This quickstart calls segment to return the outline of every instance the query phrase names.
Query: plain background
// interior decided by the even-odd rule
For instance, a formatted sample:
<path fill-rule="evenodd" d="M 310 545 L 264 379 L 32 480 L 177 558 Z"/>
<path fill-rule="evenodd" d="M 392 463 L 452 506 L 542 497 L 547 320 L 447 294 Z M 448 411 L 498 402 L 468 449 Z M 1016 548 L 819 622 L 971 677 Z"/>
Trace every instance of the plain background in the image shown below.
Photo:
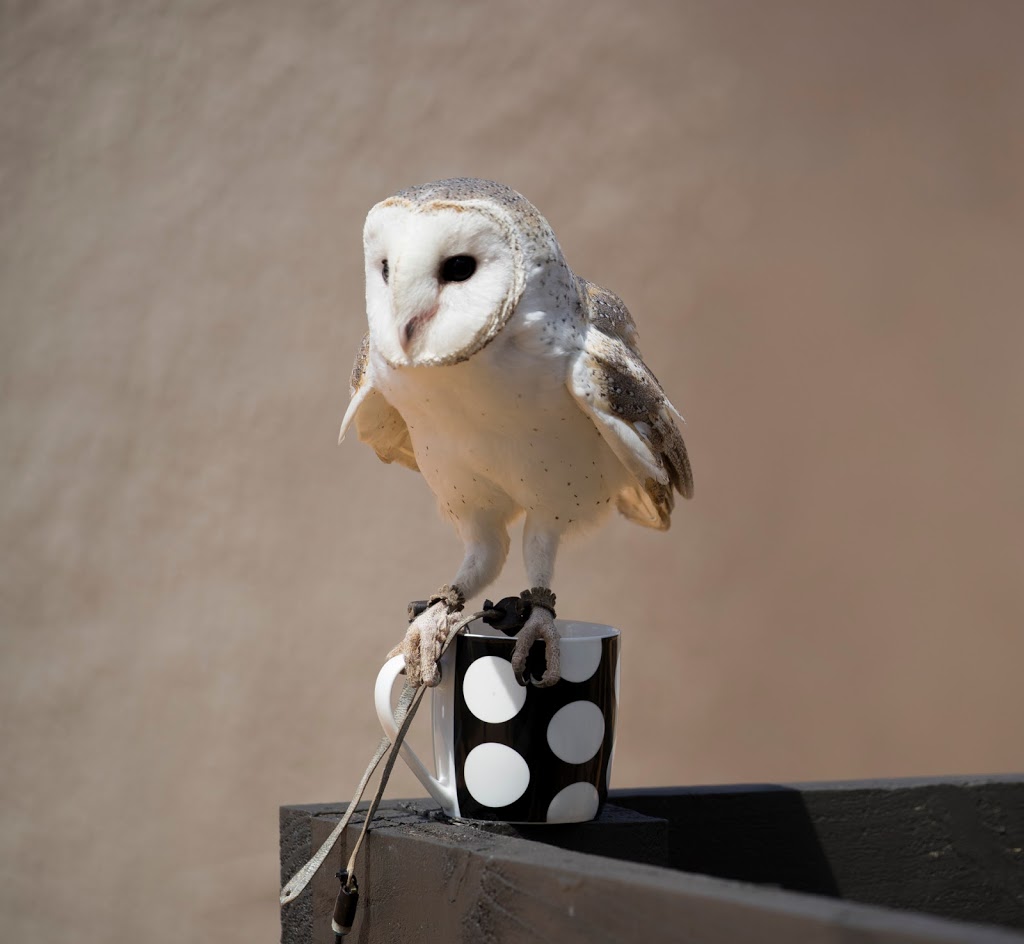
<path fill-rule="evenodd" d="M 404 186 L 454 174 L 493 177 L 520 189 L 550 219 L 573 269 L 622 295 L 637 319 L 647 360 L 686 416 L 697 491 L 664 535 L 616 522 L 561 555 L 556 584 L 562 614 L 625 628 L 623 700 L 614 783 L 619 786 L 997 772 L 1024 768 L 1022 524 L 1024 453 L 1024 6 L 1017 2 L 600 2 L 536 3 L 12 2 L 0 4 L 0 733 L 0 915 L 6 940 L 90 943 L 276 940 L 278 805 L 347 798 L 378 736 L 369 690 L 384 653 L 402 635 L 405 604 L 452 576 L 461 552 L 420 479 L 353 440 L 335 446 L 352 358 L 364 328 L 360 227 L 369 206 Z M 525 583 L 517 560 L 494 591 L 516 593 Z M 423 795 L 403 769 L 389 795 Z"/>

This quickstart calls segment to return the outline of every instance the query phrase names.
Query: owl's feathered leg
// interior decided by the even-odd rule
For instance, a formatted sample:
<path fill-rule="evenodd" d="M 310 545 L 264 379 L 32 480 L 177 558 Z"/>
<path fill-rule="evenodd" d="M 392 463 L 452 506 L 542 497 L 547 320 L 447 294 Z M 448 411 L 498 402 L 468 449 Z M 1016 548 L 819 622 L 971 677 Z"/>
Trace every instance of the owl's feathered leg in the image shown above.
<path fill-rule="evenodd" d="M 555 595 L 550 588 L 561 531 L 528 514 L 524 527 L 523 542 L 524 564 L 532 587 L 521 595 L 533 604 L 532 612 L 526 623 L 517 635 L 512 660 L 512 668 L 518 678 L 524 678 L 526 660 L 532 646 L 539 639 L 544 640 L 546 665 L 544 675 L 537 685 L 544 688 L 553 685 L 560 679 L 560 658 L 559 637 L 554 620 Z"/>
<path fill-rule="evenodd" d="M 508 554 L 509 540 L 505 523 L 492 514 L 457 523 L 465 548 L 465 555 L 455 579 L 432 596 L 427 609 L 412 621 L 402 642 L 389 653 L 389 658 L 400 653 L 406 657 L 406 681 L 414 685 L 436 686 L 440 680 L 440 674 L 436 664 L 443 646 L 466 600 L 478 594 L 498 576 Z"/>

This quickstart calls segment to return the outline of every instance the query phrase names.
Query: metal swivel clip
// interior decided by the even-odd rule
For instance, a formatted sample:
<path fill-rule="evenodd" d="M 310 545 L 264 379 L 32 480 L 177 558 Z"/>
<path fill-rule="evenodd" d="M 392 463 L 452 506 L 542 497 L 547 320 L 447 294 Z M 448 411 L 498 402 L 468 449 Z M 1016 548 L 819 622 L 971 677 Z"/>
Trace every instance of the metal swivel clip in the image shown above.
<path fill-rule="evenodd" d="M 340 944 L 342 938 L 350 932 L 354 921 L 359 897 L 358 890 L 358 883 L 354 873 L 349 877 L 348 871 L 341 870 L 335 873 L 341 884 L 335 906 L 332 921 L 332 929 L 335 935 L 335 944 Z"/>

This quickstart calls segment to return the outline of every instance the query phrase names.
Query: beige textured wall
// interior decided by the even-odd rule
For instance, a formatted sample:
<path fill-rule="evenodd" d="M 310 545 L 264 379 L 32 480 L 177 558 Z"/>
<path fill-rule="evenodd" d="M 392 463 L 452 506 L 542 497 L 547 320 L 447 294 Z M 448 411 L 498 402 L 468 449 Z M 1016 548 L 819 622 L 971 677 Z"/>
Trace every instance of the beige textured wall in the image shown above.
<path fill-rule="evenodd" d="M 367 207 L 402 186 L 459 173 L 493 177 L 519 188 L 549 217 L 576 271 L 621 293 L 636 315 L 649 362 L 686 414 L 698 494 L 664 536 L 616 522 L 561 557 L 557 586 L 564 614 L 613 622 L 627 629 L 617 785 L 1009 771 L 1024 767 L 1021 592 L 1024 429 L 1024 5 L 1008 2 L 552 3 L 11 2 L 0 4 L 0 728 L 0 915 L 6 940 L 88 943 L 275 940 L 277 805 L 347 797 L 377 736 L 368 690 L 384 652 L 402 632 L 404 604 L 451 575 L 460 553 L 421 481 L 354 442 L 335 447 L 351 358 L 363 329 L 360 230 Z M 513 593 L 524 583 L 518 562 L 496 590 Z M 403 771 L 391 795 L 423 793 Z"/>

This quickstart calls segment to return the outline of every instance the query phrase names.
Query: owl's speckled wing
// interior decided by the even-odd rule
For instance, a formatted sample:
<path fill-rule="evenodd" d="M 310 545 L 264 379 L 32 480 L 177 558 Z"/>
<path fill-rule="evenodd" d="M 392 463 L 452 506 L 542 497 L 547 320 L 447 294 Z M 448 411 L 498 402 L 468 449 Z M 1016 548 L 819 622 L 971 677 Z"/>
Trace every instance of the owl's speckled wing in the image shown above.
<path fill-rule="evenodd" d="M 632 317 L 622 300 L 613 293 L 577 276 L 576 280 L 586 315 L 588 325 L 608 336 L 619 339 L 640 359 L 637 329 Z"/>
<path fill-rule="evenodd" d="M 339 439 L 343 438 L 348 425 L 354 420 L 359 439 L 372 447 L 380 459 L 386 463 L 397 462 L 414 471 L 419 471 L 407 426 L 401 415 L 372 384 L 367 376 L 370 342 L 368 333 L 363 339 L 353 367 L 350 382 L 351 401 L 343 422 Z"/>
<path fill-rule="evenodd" d="M 655 376 L 645 365 L 638 350 L 636 326 L 622 301 L 612 293 L 582 279 L 578 280 L 587 322 L 583 348 L 573 363 L 568 383 L 571 393 L 596 426 L 610 448 L 631 474 L 635 483 L 620 492 L 616 502 L 621 513 L 636 523 L 662 530 L 668 529 L 676 490 L 686 498 L 693 497 L 693 477 L 685 445 L 673 417 L 674 410 Z"/>

